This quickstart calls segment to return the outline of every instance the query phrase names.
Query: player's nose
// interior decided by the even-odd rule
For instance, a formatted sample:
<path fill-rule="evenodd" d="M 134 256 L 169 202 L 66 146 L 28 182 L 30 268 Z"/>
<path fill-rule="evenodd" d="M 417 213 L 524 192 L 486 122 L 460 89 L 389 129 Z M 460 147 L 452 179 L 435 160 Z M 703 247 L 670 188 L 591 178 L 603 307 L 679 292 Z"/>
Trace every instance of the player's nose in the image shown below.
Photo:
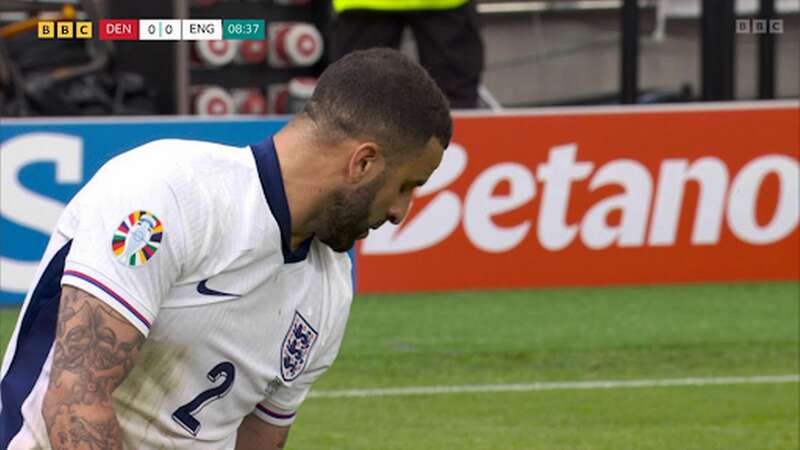
<path fill-rule="evenodd" d="M 400 224 L 403 220 L 407 214 L 410 206 L 411 198 L 410 194 L 405 196 L 401 196 L 398 200 L 389 210 L 388 215 L 388 220 L 392 223 L 396 225 Z"/>

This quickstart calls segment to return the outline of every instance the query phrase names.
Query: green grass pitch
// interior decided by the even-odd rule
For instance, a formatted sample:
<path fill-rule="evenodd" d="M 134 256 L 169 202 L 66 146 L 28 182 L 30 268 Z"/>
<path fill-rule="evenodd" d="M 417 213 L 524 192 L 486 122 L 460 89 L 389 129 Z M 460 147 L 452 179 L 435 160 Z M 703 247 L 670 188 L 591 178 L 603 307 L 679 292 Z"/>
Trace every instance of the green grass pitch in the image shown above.
<path fill-rule="evenodd" d="M 409 295 L 358 296 L 354 301 L 348 331 L 336 364 L 314 387 L 315 393 L 344 389 L 478 385 L 567 381 L 661 379 L 800 374 L 800 292 L 798 282 L 768 283 L 421 294 Z M 301 409 L 286 448 L 290 449 L 371 449 L 591 450 L 650 449 L 755 450 L 800 448 L 800 384 L 791 382 L 776 384 L 745 384 L 515 392 L 483 392 L 349 398 L 309 398 Z M 0 351 L 5 348 L 18 310 L 0 310 Z"/>

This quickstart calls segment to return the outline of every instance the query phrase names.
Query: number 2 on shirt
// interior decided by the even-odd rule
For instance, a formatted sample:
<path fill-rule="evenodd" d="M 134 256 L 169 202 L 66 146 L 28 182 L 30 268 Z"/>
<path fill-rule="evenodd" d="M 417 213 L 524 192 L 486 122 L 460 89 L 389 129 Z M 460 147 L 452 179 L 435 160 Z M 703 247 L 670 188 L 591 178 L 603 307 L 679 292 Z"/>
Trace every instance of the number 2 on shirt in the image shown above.
<path fill-rule="evenodd" d="M 194 436 L 196 436 L 201 427 L 200 422 L 193 416 L 198 412 L 207 404 L 223 397 L 228 393 L 234 381 L 236 369 L 232 362 L 223 361 L 212 368 L 207 374 L 207 378 L 213 383 L 217 382 L 220 378 L 224 378 L 221 385 L 206 390 L 197 395 L 194 399 L 175 410 L 172 415 L 172 418 L 187 431 Z"/>

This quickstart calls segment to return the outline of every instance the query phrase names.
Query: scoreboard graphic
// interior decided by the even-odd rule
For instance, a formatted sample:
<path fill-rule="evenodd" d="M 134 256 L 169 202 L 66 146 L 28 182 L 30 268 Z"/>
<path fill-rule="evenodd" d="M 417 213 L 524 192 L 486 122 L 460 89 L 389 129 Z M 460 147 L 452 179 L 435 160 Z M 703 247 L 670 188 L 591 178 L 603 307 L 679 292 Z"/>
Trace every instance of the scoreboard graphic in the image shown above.
<path fill-rule="evenodd" d="M 96 23 L 89 21 L 39 21 L 37 28 L 37 36 L 41 39 L 90 39 L 96 36 L 105 41 L 151 41 L 155 40 L 176 41 L 254 40 L 264 40 L 266 25 L 264 19 L 104 19 Z"/>

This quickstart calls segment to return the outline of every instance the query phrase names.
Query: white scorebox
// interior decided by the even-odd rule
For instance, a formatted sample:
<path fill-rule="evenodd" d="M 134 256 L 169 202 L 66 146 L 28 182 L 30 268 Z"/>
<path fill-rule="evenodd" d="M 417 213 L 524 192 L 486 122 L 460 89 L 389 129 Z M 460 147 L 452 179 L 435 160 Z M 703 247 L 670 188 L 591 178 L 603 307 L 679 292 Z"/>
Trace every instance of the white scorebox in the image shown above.
<path fill-rule="evenodd" d="M 181 20 L 177 19 L 162 19 L 156 20 L 144 19 L 140 19 L 139 24 L 139 40 L 182 40 L 182 27 Z"/>
<path fill-rule="evenodd" d="M 223 34 L 222 19 L 184 19 L 182 22 L 182 40 L 189 40 L 198 41 L 207 40 L 222 40 Z"/>

